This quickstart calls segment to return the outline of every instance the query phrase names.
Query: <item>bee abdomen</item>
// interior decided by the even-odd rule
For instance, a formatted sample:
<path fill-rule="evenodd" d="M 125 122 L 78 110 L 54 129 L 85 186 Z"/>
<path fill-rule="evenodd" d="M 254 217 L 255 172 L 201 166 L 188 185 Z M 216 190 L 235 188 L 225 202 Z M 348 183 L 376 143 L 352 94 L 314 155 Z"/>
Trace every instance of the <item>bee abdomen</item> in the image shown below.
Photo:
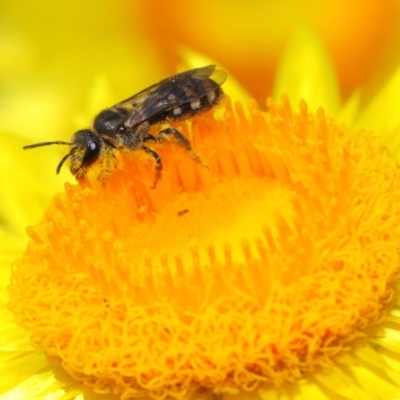
<path fill-rule="evenodd" d="M 156 124 L 162 122 L 166 120 L 180 120 L 192 117 L 203 112 L 207 111 L 217 104 L 221 98 L 223 94 L 221 88 L 217 87 L 207 92 L 207 95 L 200 97 L 197 99 L 189 101 L 178 106 L 174 106 L 160 114 L 157 115 L 149 119 L 150 124 Z"/>

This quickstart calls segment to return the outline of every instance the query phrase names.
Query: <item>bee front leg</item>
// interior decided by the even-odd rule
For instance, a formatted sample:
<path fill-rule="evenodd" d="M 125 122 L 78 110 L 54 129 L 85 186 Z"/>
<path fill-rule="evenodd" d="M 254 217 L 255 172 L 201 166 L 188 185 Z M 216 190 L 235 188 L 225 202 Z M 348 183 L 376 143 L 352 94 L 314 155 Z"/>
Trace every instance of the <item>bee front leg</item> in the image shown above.
<path fill-rule="evenodd" d="M 114 157 L 113 148 L 112 148 L 108 146 L 104 148 L 101 160 L 101 171 L 98 177 L 98 180 L 104 184 L 109 176 L 110 176 L 112 171 L 114 167 Z"/>
<path fill-rule="evenodd" d="M 155 167 L 155 179 L 152 187 L 150 188 L 154 189 L 156 186 L 161 177 L 162 169 L 163 169 L 162 162 L 161 158 L 158 153 L 151 149 L 144 146 L 142 146 L 142 149 L 147 153 L 151 155 L 154 159 L 156 164 Z"/>

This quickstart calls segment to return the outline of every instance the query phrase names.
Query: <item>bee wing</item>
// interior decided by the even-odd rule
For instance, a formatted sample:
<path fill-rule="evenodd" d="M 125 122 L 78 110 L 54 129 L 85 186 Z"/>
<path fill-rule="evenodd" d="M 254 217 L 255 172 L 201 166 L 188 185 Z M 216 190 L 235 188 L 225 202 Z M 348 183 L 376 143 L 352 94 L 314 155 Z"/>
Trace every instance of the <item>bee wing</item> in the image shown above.
<path fill-rule="evenodd" d="M 118 103 L 112 107 L 129 109 L 134 111 L 125 123 L 128 127 L 133 127 L 145 121 L 174 107 L 178 107 L 188 102 L 196 100 L 200 97 L 207 95 L 207 87 L 210 91 L 210 85 L 198 85 L 199 80 L 208 80 L 213 82 L 219 86 L 227 80 L 227 75 L 225 71 L 215 69 L 215 65 L 202 67 L 180 73 L 151 86 L 136 94 Z M 194 86 L 196 90 L 193 90 Z"/>

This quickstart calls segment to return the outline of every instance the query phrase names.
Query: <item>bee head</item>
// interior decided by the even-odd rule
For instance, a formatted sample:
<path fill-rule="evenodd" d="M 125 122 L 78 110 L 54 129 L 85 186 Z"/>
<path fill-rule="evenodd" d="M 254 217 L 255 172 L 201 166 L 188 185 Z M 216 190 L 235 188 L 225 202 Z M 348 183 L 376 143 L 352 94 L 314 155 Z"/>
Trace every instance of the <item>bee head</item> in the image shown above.
<path fill-rule="evenodd" d="M 90 130 L 78 130 L 73 136 L 70 142 L 59 141 L 45 142 L 24 146 L 23 149 L 28 149 L 55 144 L 64 145 L 70 145 L 70 152 L 62 158 L 56 169 L 57 175 L 60 171 L 62 166 L 69 157 L 71 160 L 71 165 L 70 170 L 75 175 L 82 171 L 97 160 L 100 154 L 102 147 L 102 140 L 96 133 Z"/>
<path fill-rule="evenodd" d="M 99 158 L 102 147 L 102 140 L 96 133 L 88 129 L 76 131 L 71 140 L 71 148 L 69 154 L 60 163 L 57 169 L 58 173 L 64 161 L 70 156 L 71 162 L 70 170 L 75 175 L 95 162 Z"/>

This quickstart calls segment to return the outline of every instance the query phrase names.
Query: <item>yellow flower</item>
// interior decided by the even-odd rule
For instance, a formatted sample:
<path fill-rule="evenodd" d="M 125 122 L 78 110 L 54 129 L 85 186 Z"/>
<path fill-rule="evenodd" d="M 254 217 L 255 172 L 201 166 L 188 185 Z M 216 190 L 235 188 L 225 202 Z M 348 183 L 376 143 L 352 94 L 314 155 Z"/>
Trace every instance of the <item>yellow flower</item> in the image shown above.
<path fill-rule="evenodd" d="M 96 181 L 101 165 L 93 166 L 87 179 L 77 184 L 67 184 L 64 192 L 55 196 L 39 224 L 29 230 L 30 241 L 23 255 L 16 261 L 10 287 L 10 306 L 19 324 L 29 331 L 33 343 L 45 352 L 50 363 L 46 364 L 41 352 L 30 350 L 21 331 L 13 326 L 6 314 L 8 352 L 2 352 L 7 371 L 8 398 L 30 398 L 34 392 L 43 398 L 82 398 L 81 392 L 114 393 L 117 397 L 184 398 L 209 398 L 211 394 L 223 394 L 224 398 L 353 399 L 395 398 L 400 392 L 397 376 L 400 369 L 398 331 L 398 251 L 400 239 L 399 179 L 398 162 L 376 134 L 347 128 L 316 107 L 314 82 L 326 82 L 324 104 L 334 112 L 337 103 L 334 79 L 322 51 L 300 52 L 295 44 L 288 52 L 312 55 L 315 67 L 313 75 L 303 77 L 307 85 L 294 86 L 291 95 L 295 99 L 304 92 L 311 109 L 301 100 L 298 110 L 287 99 L 268 101 L 268 113 L 263 113 L 253 101 L 243 108 L 239 103 L 232 105 L 228 97 L 213 111 L 175 125 L 190 138 L 203 166 L 172 141 L 156 147 L 164 163 L 163 175 L 155 190 L 150 188 L 154 180 L 153 160 L 141 152 L 116 154 L 115 169 L 105 186 Z M 374 116 L 356 113 L 356 96 L 337 114 L 350 125 L 362 125 Z M 289 62 L 284 63 L 277 86 L 283 88 L 293 77 Z M 396 93 L 396 77 L 375 101 L 382 103 L 388 93 Z M 303 32 L 303 45 L 319 48 L 316 39 Z M 24 375 L 14 371 L 21 364 L 28 368 Z M 387 137 L 394 130 L 386 128 L 386 142 L 396 147 Z M 384 129 L 377 119 L 375 129 Z M 387 125 L 395 126 L 394 116 Z"/>
<path fill-rule="evenodd" d="M 383 317 L 383 309 L 391 303 L 397 275 L 397 247 L 400 241 L 400 191 L 397 163 L 374 135 L 351 132 L 325 117 L 322 111 L 314 115 L 308 113 L 304 103 L 296 114 L 285 97 L 281 105 L 271 105 L 267 118 L 252 104 L 249 118 L 245 118 L 241 109 L 225 104 L 223 121 L 207 115 L 178 126 L 190 137 L 207 168 L 197 166 L 184 151 L 169 144 L 159 148 L 166 169 L 155 191 L 150 188 L 154 175 L 150 160 L 140 154 L 120 154 L 119 166 L 104 187 L 97 180 L 99 165 L 90 171 L 93 175 L 79 185 L 67 185 L 65 193 L 56 196 L 38 226 L 29 229 L 30 244 L 16 265 L 10 289 L 10 308 L 15 313 L 18 323 L 29 330 L 34 344 L 42 348 L 51 360 L 62 365 L 72 376 L 98 392 L 115 392 L 125 398 L 142 395 L 160 398 L 170 395 L 180 398 L 210 392 L 226 394 L 247 390 L 255 392 L 295 381 L 304 374 L 337 362 L 335 358 L 368 339 L 366 328 Z M 396 393 L 396 387 L 388 381 L 386 385 L 390 393 Z"/>
<path fill-rule="evenodd" d="M 78 184 L 66 184 L 65 191 L 55 196 L 38 225 L 29 229 L 30 243 L 23 253 L 22 227 L 27 219 L 35 220 L 44 201 L 54 187 L 49 168 L 57 161 L 33 152 L 22 161 L 13 152 L 27 142 L 6 132 L 15 131 L 16 121 L 24 120 L 26 137 L 44 140 L 37 112 L 59 103 L 65 97 L 52 93 L 33 97 L 47 100 L 43 103 L 24 100 L 31 106 L 25 120 L 19 110 L 2 119 L 2 190 L 1 266 L 2 284 L 0 291 L 2 332 L 0 368 L 2 372 L 1 399 L 53 399 L 114 398 L 143 395 L 161 399 L 164 395 L 209 398 L 211 394 L 223 394 L 223 398 L 354 399 L 394 398 L 399 396 L 398 283 L 399 202 L 398 162 L 383 144 L 396 151 L 398 73 L 362 113 L 357 94 L 343 106 L 331 66 L 314 36 L 300 30 L 283 60 L 268 113 L 264 113 L 252 102 L 248 105 L 231 104 L 228 98 L 214 111 L 176 125 L 190 138 L 204 165 L 196 164 L 187 153 L 172 142 L 157 147 L 165 166 L 162 178 L 155 190 L 150 189 L 154 176 L 152 160 L 139 152 L 116 154 L 115 171 L 104 188 L 96 179 L 100 166 L 94 166 L 87 180 Z M 97 79 L 88 108 L 94 112 L 116 100 L 104 87 L 104 80 Z M 71 105 L 51 119 L 53 128 L 65 129 L 67 115 L 77 111 Z M 110 62 L 115 70 L 116 57 L 88 57 L 83 60 L 85 74 L 91 74 L 90 62 Z M 36 207 L 26 206 L 25 196 L 13 190 L 17 184 L 24 187 L 26 192 L 37 191 Z M 5 309 L 7 302 L 25 331 L 14 324 L 13 315 Z M 224 89 L 236 99 L 244 96 L 228 87 L 231 77 Z M 99 17 L 93 29 L 105 22 L 109 14 Z M 73 92 L 82 82 L 74 82 L 70 97 L 83 97 Z M 8 267 L 20 252 L 11 276 Z M 59 129 L 51 129 L 51 137 L 61 138 Z M 85 48 L 83 38 L 74 37 L 73 41 Z M 76 118 L 87 124 L 88 117 L 82 113 Z M 125 58 L 129 47 L 120 43 Z M 358 129 L 374 129 L 379 136 Z M 29 336 L 39 349 L 31 348 Z M 299 74 L 299 66 L 310 66 Z M 123 73 L 116 78 L 124 82 Z"/>

